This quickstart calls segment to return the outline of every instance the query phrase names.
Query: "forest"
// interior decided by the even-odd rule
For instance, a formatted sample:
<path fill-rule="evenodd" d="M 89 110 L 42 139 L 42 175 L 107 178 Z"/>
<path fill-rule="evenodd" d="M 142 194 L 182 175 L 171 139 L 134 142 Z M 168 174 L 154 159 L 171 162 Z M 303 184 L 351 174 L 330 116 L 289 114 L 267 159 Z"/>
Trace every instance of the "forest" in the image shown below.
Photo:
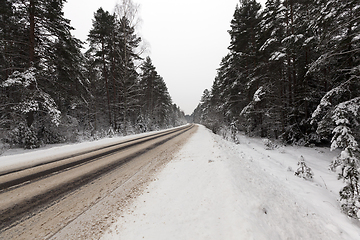
<path fill-rule="evenodd" d="M 201 102 L 192 114 L 194 121 L 203 124 L 216 133 L 223 134 L 229 131 L 236 142 L 236 132 L 241 131 L 248 135 L 278 140 L 283 143 L 310 146 L 318 145 L 329 146 L 332 150 L 340 148 L 342 153 L 332 162 L 330 169 L 340 168 L 339 178 L 347 184 L 339 193 L 343 201 L 342 209 L 351 217 L 360 218 L 360 152 L 358 144 L 360 136 L 360 1 L 354 0 L 268 0 L 264 9 L 254 0 L 241 0 L 235 9 L 229 32 L 231 38 L 227 55 L 223 57 L 211 89 L 203 92 Z"/>
<path fill-rule="evenodd" d="M 48 144 L 98 139 L 107 136 L 124 135 L 162 129 L 186 123 L 184 113 L 173 103 L 164 80 L 157 72 L 149 56 L 143 56 L 142 40 L 137 34 L 135 21 L 137 10 L 131 0 L 124 1 L 116 6 L 113 14 L 100 8 L 94 14 L 87 41 L 88 45 L 82 42 L 71 34 L 72 27 L 69 20 L 64 17 L 63 8 L 66 0 L 0 0 L 0 136 L 2 148 L 16 147 L 35 148 Z"/>
<path fill-rule="evenodd" d="M 330 165 L 331 170 L 339 170 L 338 178 L 344 181 L 345 185 L 340 194 L 343 211 L 351 217 L 360 219 L 360 125 L 360 4 L 358 0 L 267 0 L 264 8 L 255 0 L 239 0 L 230 24 L 228 53 L 221 61 L 211 88 L 204 90 L 201 100 L 191 117 L 194 122 L 203 124 L 214 132 L 220 134 L 230 133 L 234 141 L 238 132 L 291 144 L 306 146 L 328 146 L 331 150 L 340 149 L 339 155 Z M 143 45 L 136 28 L 136 7 L 131 0 L 124 0 L 110 13 L 100 8 L 94 14 L 86 45 L 70 33 L 73 29 L 69 20 L 64 17 L 63 7 L 66 0 L 0 0 L 0 152 L 11 147 L 36 148 L 48 144 L 92 140 L 115 135 L 126 135 L 177 126 L 186 122 L 184 113 L 173 103 L 164 80 L 157 71 L 150 57 L 143 55 Z"/>

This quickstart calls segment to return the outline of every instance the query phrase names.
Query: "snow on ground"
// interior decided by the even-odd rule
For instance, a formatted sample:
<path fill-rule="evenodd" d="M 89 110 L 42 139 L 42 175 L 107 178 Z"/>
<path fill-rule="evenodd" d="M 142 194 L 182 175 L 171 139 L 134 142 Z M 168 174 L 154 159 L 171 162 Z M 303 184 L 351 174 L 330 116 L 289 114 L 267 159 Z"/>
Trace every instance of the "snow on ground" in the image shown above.
<path fill-rule="evenodd" d="M 98 148 L 130 139 L 149 135 L 155 133 L 162 131 L 153 131 L 140 134 L 124 136 L 104 138 L 104 139 L 93 141 L 86 141 L 79 143 L 70 144 L 66 143 L 62 144 L 49 144 L 44 147 L 36 149 L 28 149 L 18 148 L 10 149 L 0 155 L 0 174 L 7 171 L 14 170 L 25 167 L 30 167 L 42 163 L 46 162 L 50 159 L 57 158 L 71 154 L 74 154 L 90 150 L 93 148 Z"/>
<path fill-rule="evenodd" d="M 293 147 L 282 147 L 267 151 L 261 139 L 254 139 L 239 135 L 240 144 L 238 145 L 225 141 L 202 126 L 198 130 L 177 155 L 157 177 L 157 181 L 151 182 L 146 191 L 136 200 L 127 213 L 120 217 L 116 223 L 103 235 L 102 239 L 244 239 L 344 239 L 360 239 L 360 228 L 359 223 L 346 217 L 340 210 L 338 200 L 338 191 L 342 185 L 341 181 L 336 180 L 336 174 L 327 170 L 329 163 L 336 154 L 326 149 Z M 312 169 L 315 175 L 312 181 L 302 179 L 294 175 L 301 154 Z"/>

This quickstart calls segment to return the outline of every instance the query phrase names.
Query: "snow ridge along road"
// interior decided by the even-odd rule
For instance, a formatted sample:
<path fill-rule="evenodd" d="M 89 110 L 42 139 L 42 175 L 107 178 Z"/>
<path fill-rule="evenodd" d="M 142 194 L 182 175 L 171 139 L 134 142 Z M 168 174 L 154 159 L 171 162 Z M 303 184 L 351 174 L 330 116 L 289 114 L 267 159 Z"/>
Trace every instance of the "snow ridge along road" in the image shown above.
<path fill-rule="evenodd" d="M 0 236 L 17 225 L 25 219 L 33 217 L 28 213 L 38 211 L 46 205 L 61 197 L 119 167 L 126 164 L 132 160 L 151 151 L 190 130 L 195 126 L 187 124 L 186 126 L 124 141 L 95 149 L 75 152 L 52 159 L 42 159 L 21 165 L 8 166 L 3 168 L 0 173 Z"/>
<path fill-rule="evenodd" d="M 324 148 L 308 148 L 288 146 L 268 151 L 261 139 L 247 137 L 239 134 L 240 145 L 226 141 L 200 125 L 198 129 L 183 147 L 157 176 L 157 180 L 150 183 L 142 195 L 137 198 L 124 214 L 120 216 L 101 238 L 103 240 L 138 240 L 142 239 L 155 240 L 166 240 L 171 239 L 182 240 L 197 239 L 216 240 L 221 239 L 232 240 L 360 240 L 359 225 L 341 213 L 340 208 L 336 200 L 337 191 L 333 187 L 330 180 L 336 181 L 336 173 L 327 172 L 328 163 L 320 167 L 315 167 L 323 162 L 330 162 L 331 158 Z M 301 154 L 313 169 L 315 174 L 313 181 L 308 181 L 295 176 L 293 171 L 288 171 L 288 166 L 295 168 Z M 324 181 L 319 176 L 323 176 L 328 186 L 320 185 Z"/>

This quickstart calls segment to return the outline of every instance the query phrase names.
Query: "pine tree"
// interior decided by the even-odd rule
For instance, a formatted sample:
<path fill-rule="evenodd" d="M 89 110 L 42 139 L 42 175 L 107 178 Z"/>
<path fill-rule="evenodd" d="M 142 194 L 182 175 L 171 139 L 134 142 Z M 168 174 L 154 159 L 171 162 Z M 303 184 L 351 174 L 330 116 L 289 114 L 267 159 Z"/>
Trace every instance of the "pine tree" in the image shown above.
<path fill-rule="evenodd" d="M 100 7 L 94 15 L 93 26 L 89 33 L 88 38 L 90 44 L 90 48 L 87 53 L 92 55 L 93 62 L 92 67 L 96 66 L 100 69 L 101 77 L 101 83 L 100 87 L 104 90 L 106 94 L 106 98 L 107 106 L 106 106 L 109 126 L 112 126 L 112 115 L 110 90 L 109 75 L 109 71 L 110 53 L 114 50 L 110 49 L 113 47 L 112 39 L 115 29 L 115 16 L 111 15 L 107 10 L 106 12 Z"/>
<path fill-rule="evenodd" d="M 120 60 L 118 68 L 120 72 L 119 74 L 120 86 L 119 92 L 120 98 L 119 104 L 120 108 L 120 118 L 124 125 L 123 131 L 126 132 L 127 124 L 134 124 L 137 118 L 138 113 L 140 108 L 139 99 L 140 95 L 139 88 L 139 78 L 136 69 L 135 61 L 142 59 L 136 52 L 136 49 L 141 41 L 141 38 L 136 35 L 134 27 L 131 27 L 130 22 L 125 16 L 120 18 L 118 25 L 118 35 L 116 36 L 119 42 L 119 47 L 117 51 L 119 51 L 120 58 L 118 59 Z"/>
<path fill-rule="evenodd" d="M 1 48 L 5 50 L 2 54 L 1 72 L 4 81 L 10 80 L 17 76 L 21 75 L 25 76 L 30 74 L 35 80 L 31 82 L 27 89 L 21 88 L 24 93 L 16 91 L 11 87 L 4 95 L 6 101 L 16 105 L 22 102 L 33 102 L 33 95 L 28 92 L 39 93 L 40 101 L 43 106 L 48 99 L 52 99 L 57 108 L 67 114 L 66 110 L 73 106 L 75 102 L 79 104 L 81 98 L 78 94 L 84 92 L 84 79 L 81 72 L 82 56 L 80 50 L 80 41 L 72 37 L 70 30 L 71 30 L 70 21 L 64 18 L 62 10 L 65 1 L 37 1 L 33 0 L 25 1 L 13 0 L 15 1 L 1 1 L 1 10 L 5 12 L 1 17 Z M 15 130 L 18 125 L 25 125 L 29 128 L 34 128 L 34 134 L 41 138 L 48 138 L 43 141 L 48 142 L 50 138 L 54 140 L 51 136 L 60 135 L 56 128 L 49 129 L 50 121 L 46 114 L 43 114 L 36 109 L 31 108 L 26 113 L 25 117 L 17 117 L 6 111 L 2 113 L 2 118 L 9 122 L 4 127 L 10 131 Z"/>
<path fill-rule="evenodd" d="M 307 166 L 307 165 L 303 156 L 301 156 L 299 161 L 298 163 L 299 167 L 295 172 L 294 174 L 297 176 L 298 176 L 307 180 L 312 179 L 313 175 L 314 175 L 311 168 Z"/>
<path fill-rule="evenodd" d="M 339 179 L 343 179 L 346 185 L 340 192 L 340 197 L 342 201 L 342 208 L 344 212 L 351 217 L 360 219 L 360 180 L 359 182 L 360 174 L 360 148 L 352 130 L 354 126 L 358 127 L 359 116 L 360 112 L 360 96 L 349 101 L 344 102 L 337 105 L 333 112 L 332 118 L 336 125 L 333 131 L 334 135 L 332 141 L 331 149 L 342 148 L 342 152 L 331 165 L 331 169 L 335 170 L 339 165 L 341 168 L 341 172 L 339 175 Z"/>
<path fill-rule="evenodd" d="M 344 188 L 340 192 L 340 196 L 342 203 L 342 209 L 351 217 L 360 219 L 360 210 L 359 206 L 360 202 L 360 184 L 359 180 L 360 174 L 360 150 L 358 145 L 358 141 L 360 137 L 359 132 L 357 131 L 360 119 L 360 97 L 358 96 L 346 101 L 342 101 L 349 93 L 350 89 L 356 89 L 360 88 L 358 78 L 353 78 L 337 87 L 331 90 L 322 98 L 320 103 L 313 115 L 313 120 L 318 123 L 319 135 L 326 129 L 328 131 L 332 131 L 333 136 L 331 142 L 331 150 L 338 148 L 342 149 L 341 153 L 332 163 L 330 168 L 335 171 L 337 167 L 341 167 L 341 172 L 339 175 L 339 179 L 343 179 L 346 184 Z"/>
<path fill-rule="evenodd" d="M 346 184 L 344 188 L 340 191 L 340 196 L 343 211 L 351 217 L 359 219 L 360 217 L 359 169 L 360 165 L 360 157 L 358 143 L 360 136 L 358 129 L 360 101 L 359 83 L 360 73 L 359 68 L 360 64 L 358 56 L 360 43 L 358 38 L 359 28 L 358 19 L 360 15 L 359 7 L 356 1 L 347 0 L 339 2 L 337 1 L 321 2 L 324 7 L 319 17 L 321 26 L 325 30 L 321 32 L 320 45 L 322 51 L 320 55 L 311 65 L 307 74 L 319 77 L 324 82 L 326 93 L 322 98 L 317 108 L 312 115 L 313 123 L 316 123 L 318 132 L 322 137 L 326 139 L 333 135 L 331 139 L 331 149 L 341 148 L 342 152 L 331 164 L 331 169 L 342 168 L 338 179 L 343 179 Z"/>
<path fill-rule="evenodd" d="M 36 69 L 32 67 L 24 72 L 20 72 L 16 71 L 11 75 L 0 86 L 0 88 L 12 94 L 6 98 L 7 102 L 5 109 L 4 109 L 12 119 L 16 119 L 16 121 L 11 128 L 11 130 L 6 138 L 9 143 L 17 144 L 21 147 L 30 148 L 40 147 L 41 143 L 47 143 L 49 139 L 43 136 L 45 128 L 49 126 L 50 123 L 56 126 L 60 124 L 61 113 L 51 96 L 38 87 L 32 88 L 33 85 L 37 86 L 38 85 L 36 77 Z M 29 117 L 29 113 L 38 118 L 36 124 L 24 124 Z"/>
<path fill-rule="evenodd" d="M 25 20 L 25 16 L 18 13 L 16 8 L 12 2 L 6 0 L 2 0 L 0 3 L 0 40 L 1 38 L 0 47 L 1 51 L 0 52 L 0 81 L 4 81 L 15 71 L 23 71 L 29 67 L 28 62 L 29 57 L 28 54 L 28 42 L 29 32 L 22 24 Z"/>
<path fill-rule="evenodd" d="M 173 124 L 172 115 L 177 113 L 173 111 L 172 101 L 166 85 L 163 78 L 157 73 L 156 69 L 152 63 L 150 57 L 147 57 L 143 63 L 141 69 L 142 71 L 140 84 L 142 95 L 141 104 L 142 102 L 142 108 L 143 120 L 147 128 L 149 129 L 156 128 L 154 129 L 164 128 Z"/>
<path fill-rule="evenodd" d="M 144 61 L 141 67 L 142 72 L 140 78 L 141 76 L 140 86 L 142 90 L 142 98 L 141 103 L 143 104 L 142 107 L 141 113 L 142 113 L 143 118 L 142 122 L 144 122 L 146 129 L 151 128 L 152 122 L 151 116 L 153 115 L 154 105 L 155 104 L 154 99 L 154 94 L 155 80 L 158 75 L 152 62 L 150 57 L 147 57 Z"/>
<path fill-rule="evenodd" d="M 280 0 L 268 0 L 266 3 L 266 8 L 262 11 L 260 24 L 261 30 L 260 41 L 261 45 L 259 49 L 261 67 L 263 71 L 259 73 L 259 77 L 263 80 L 261 84 L 263 88 L 261 100 L 260 111 L 267 113 L 263 115 L 262 128 L 263 134 L 261 135 L 268 137 L 278 138 L 285 128 L 286 124 L 285 119 L 286 112 L 285 70 L 286 51 L 282 43 L 285 31 L 286 22 L 285 11 Z"/>
<path fill-rule="evenodd" d="M 228 116 L 229 122 L 234 122 L 233 118 L 238 119 L 241 112 L 252 100 L 252 96 L 261 85 L 261 79 L 257 77 L 259 59 L 260 29 L 260 23 L 261 19 L 260 12 L 261 5 L 253 0 L 247 0 L 245 1 L 241 1 L 241 5 L 237 7 L 234 14 L 234 18 L 231 22 L 231 29 L 229 32 L 231 39 L 229 49 L 232 56 L 229 60 L 233 70 L 235 70 L 235 76 L 228 85 L 233 89 L 230 92 L 232 97 L 226 101 L 230 103 L 230 104 L 235 102 L 234 107 L 231 107 L 232 116 Z M 249 132 L 253 131 L 256 127 L 260 125 L 263 117 L 253 108 L 252 114 L 247 116 L 243 115 L 245 119 L 243 127 Z"/>

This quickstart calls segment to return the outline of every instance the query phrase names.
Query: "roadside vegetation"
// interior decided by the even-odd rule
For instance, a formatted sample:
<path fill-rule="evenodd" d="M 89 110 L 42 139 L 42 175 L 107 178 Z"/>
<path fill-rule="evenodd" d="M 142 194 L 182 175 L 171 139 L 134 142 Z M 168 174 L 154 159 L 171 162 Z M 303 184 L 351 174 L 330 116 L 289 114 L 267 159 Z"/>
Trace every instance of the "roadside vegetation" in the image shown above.
<path fill-rule="evenodd" d="M 358 144 L 360 137 L 359 125 L 360 115 L 360 6 L 357 0 L 306 0 L 302 1 L 280 0 L 268 0 L 264 9 L 254 0 L 242 0 L 235 10 L 229 32 L 231 39 L 228 53 L 222 60 L 211 89 L 204 91 L 201 102 L 192 114 L 194 121 L 203 124 L 218 134 L 231 127 L 233 131 L 240 131 L 251 136 L 259 136 L 270 139 L 277 139 L 283 143 L 309 146 L 316 145 L 331 145 L 331 149 L 341 148 L 342 152 L 331 164 L 331 169 L 340 171 L 339 177 L 347 185 L 339 192 L 343 209 L 349 216 L 360 219 L 360 152 Z"/>

